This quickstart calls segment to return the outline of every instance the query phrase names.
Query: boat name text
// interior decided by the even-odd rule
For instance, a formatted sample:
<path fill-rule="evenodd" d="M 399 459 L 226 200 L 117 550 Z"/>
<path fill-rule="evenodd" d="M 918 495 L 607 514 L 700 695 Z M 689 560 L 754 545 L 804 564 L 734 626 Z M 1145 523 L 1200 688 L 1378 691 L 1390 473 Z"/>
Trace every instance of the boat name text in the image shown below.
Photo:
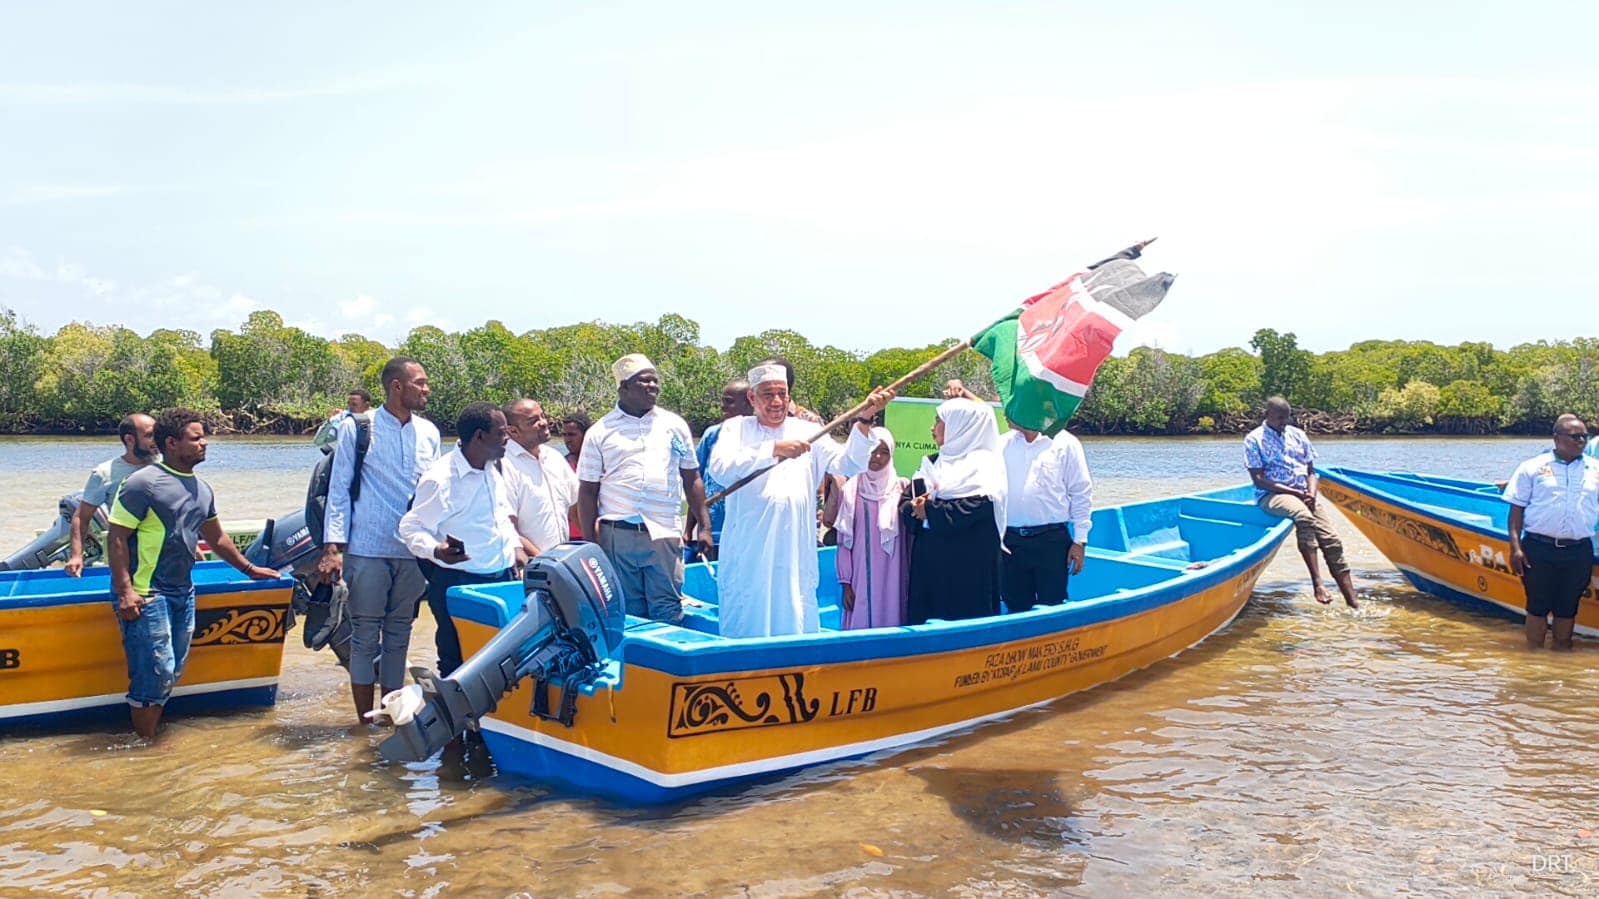
<path fill-rule="evenodd" d="M 952 685 L 956 689 L 1016 680 L 1047 672 L 1064 666 L 1075 665 L 1103 658 L 1108 649 L 1108 642 L 1084 647 L 1079 636 L 1074 636 L 1043 641 L 1011 649 L 990 653 L 984 659 L 982 668 L 957 675 Z"/>

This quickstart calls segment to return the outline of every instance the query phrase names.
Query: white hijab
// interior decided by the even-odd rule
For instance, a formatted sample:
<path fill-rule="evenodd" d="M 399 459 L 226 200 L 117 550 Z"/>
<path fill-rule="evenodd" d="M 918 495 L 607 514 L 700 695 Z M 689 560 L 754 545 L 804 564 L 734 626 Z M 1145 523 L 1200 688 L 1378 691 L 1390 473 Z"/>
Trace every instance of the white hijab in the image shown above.
<path fill-rule="evenodd" d="M 986 496 L 992 501 L 997 531 L 1002 537 L 1005 529 L 1007 481 L 1003 458 L 999 450 L 998 430 L 992 410 L 985 405 L 968 399 L 960 398 L 945 401 L 937 409 L 937 418 L 944 423 L 945 438 L 935 461 L 924 457 L 917 476 L 923 479 L 932 499 L 951 499 Z"/>
<path fill-rule="evenodd" d="M 842 488 L 835 524 L 839 545 L 850 550 L 854 547 L 855 505 L 862 498 L 876 501 L 879 542 L 884 552 L 890 555 L 894 553 L 900 528 L 899 502 L 906 480 L 898 477 L 891 462 L 880 471 L 868 470 L 847 480 Z M 874 427 L 869 434 L 872 440 L 886 445 L 892 455 L 895 445 L 895 437 L 886 428 Z"/>

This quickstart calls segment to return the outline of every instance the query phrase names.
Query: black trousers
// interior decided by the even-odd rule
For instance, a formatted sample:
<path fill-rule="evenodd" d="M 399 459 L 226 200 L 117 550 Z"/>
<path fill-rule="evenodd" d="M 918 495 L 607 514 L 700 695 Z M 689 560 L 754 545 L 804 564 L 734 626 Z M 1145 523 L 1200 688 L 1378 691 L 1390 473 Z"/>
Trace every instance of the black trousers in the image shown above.
<path fill-rule="evenodd" d="M 1580 598 L 1590 585 L 1594 561 L 1592 539 L 1569 542 L 1558 548 L 1546 538 L 1529 533 L 1523 536 L 1522 545 L 1530 567 L 1523 578 L 1528 616 L 1542 618 L 1552 613 L 1558 620 L 1576 617 Z"/>
<path fill-rule="evenodd" d="M 425 597 L 436 623 L 435 643 L 438 656 L 438 669 L 441 676 L 447 676 L 463 664 L 462 651 L 457 630 L 447 608 L 446 595 L 450 587 L 501 582 L 513 579 L 511 568 L 484 576 L 439 565 L 427 560 L 417 560 L 428 583 Z"/>
<path fill-rule="evenodd" d="M 1007 528 L 1003 543 L 1009 552 L 1002 555 L 1001 593 L 1006 607 L 1010 612 L 1026 611 L 1039 604 L 1056 604 L 1066 601 L 1068 594 L 1068 554 L 1073 542 L 1066 528 L 1062 526 L 1024 537 L 1014 528 Z"/>

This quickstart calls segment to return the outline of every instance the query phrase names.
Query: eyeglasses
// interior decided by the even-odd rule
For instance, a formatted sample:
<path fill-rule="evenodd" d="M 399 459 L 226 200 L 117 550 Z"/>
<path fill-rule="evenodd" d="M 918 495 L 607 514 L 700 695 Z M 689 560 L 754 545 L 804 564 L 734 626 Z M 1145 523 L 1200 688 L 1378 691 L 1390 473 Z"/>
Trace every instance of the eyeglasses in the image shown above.
<path fill-rule="evenodd" d="M 1575 441 L 1587 441 L 1590 435 L 1587 433 L 1567 433 L 1558 435 Z"/>

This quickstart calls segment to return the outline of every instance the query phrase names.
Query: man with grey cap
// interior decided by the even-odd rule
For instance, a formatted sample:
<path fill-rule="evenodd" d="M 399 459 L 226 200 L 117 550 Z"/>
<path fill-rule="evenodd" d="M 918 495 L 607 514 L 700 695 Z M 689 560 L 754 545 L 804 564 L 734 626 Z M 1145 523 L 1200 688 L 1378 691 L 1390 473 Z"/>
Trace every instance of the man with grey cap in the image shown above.
<path fill-rule="evenodd" d="M 579 520 L 585 539 L 597 543 L 617 570 L 630 614 L 673 623 L 681 618 L 683 565 L 681 508 L 686 495 L 690 515 L 698 522 L 699 545 L 709 550 L 711 530 L 704 489 L 688 425 L 679 415 L 656 407 L 661 381 L 653 363 L 640 353 L 619 358 L 611 368 L 618 387 L 618 405 L 587 430 L 577 466 Z"/>
<path fill-rule="evenodd" d="M 725 420 L 707 470 L 718 483 L 732 484 L 757 471 L 771 469 L 747 487 L 728 496 L 717 574 L 720 634 L 726 637 L 755 637 L 819 632 L 815 496 L 828 473 L 850 477 L 866 470 L 878 441 L 870 436 L 869 420 L 895 396 L 893 390 L 875 389 L 844 445 L 825 437 L 810 444 L 818 426 L 790 416 L 788 384 L 783 367 L 766 363 L 749 371 L 750 398 L 755 414 Z"/>

